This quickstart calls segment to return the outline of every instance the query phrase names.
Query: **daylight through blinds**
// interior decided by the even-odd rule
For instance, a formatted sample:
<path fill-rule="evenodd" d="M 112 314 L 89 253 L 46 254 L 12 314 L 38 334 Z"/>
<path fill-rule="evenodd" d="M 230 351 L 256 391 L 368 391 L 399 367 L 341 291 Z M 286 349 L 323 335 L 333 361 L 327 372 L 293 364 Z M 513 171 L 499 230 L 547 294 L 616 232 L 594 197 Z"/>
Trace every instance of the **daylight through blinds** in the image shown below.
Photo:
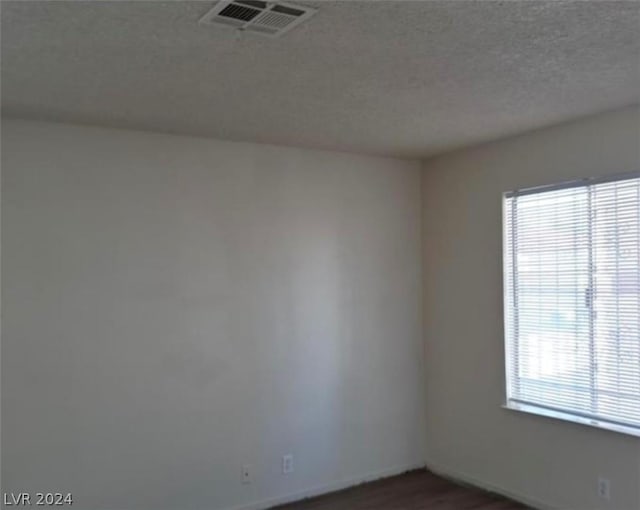
<path fill-rule="evenodd" d="M 532 405 L 625 426 L 640 428 L 640 177 L 635 176 L 606 182 L 588 182 L 543 190 L 509 193 L 505 199 L 505 296 L 508 400 L 512 403 Z"/>

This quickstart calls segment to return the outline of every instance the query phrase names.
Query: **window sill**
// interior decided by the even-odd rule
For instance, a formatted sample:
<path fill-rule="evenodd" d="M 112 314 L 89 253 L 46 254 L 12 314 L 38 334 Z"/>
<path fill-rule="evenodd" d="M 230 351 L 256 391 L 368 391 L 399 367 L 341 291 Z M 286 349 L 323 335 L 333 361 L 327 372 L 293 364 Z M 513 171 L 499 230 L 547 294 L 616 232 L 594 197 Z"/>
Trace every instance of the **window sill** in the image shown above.
<path fill-rule="evenodd" d="M 533 405 L 514 402 L 509 402 L 501 406 L 505 409 L 551 418 L 580 424 L 623 434 L 629 435 L 640 438 L 640 428 L 618 424 L 596 419 L 579 416 L 570 413 L 547 409 Z"/>

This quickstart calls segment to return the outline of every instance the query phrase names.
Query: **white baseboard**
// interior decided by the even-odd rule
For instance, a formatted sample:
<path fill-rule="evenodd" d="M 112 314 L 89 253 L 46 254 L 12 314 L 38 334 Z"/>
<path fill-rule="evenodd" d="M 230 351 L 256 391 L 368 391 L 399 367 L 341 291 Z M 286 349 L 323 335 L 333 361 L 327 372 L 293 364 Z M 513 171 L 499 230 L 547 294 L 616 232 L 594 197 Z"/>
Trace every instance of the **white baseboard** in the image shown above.
<path fill-rule="evenodd" d="M 474 476 L 437 464 L 427 462 L 426 468 L 439 476 L 484 490 L 501 495 L 524 504 L 532 508 L 540 510 L 561 510 L 560 507 L 554 506 L 531 497 L 516 493 L 494 484 L 481 480 Z"/>
<path fill-rule="evenodd" d="M 290 494 L 271 498 L 243 505 L 228 508 L 227 510 L 266 510 L 272 507 L 334 492 L 358 485 L 364 483 L 401 474 L 405 472 L 417 469 L 421 469 L 425 467 L 425 463 L 416 463 L 391 468 L 367 474 L 346 480 L 339 480 L 331 483 Z"/>

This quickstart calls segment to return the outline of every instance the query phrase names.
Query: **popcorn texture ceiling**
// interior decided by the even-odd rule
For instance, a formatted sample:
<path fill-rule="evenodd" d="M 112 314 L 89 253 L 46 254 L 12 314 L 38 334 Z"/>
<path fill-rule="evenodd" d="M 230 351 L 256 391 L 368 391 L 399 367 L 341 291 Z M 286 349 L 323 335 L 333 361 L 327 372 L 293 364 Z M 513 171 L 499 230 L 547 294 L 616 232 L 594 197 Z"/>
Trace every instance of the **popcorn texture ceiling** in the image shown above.
<path fill-rule="evenodd" d="M 300 3 L 320 9 L 316 15 L 278 40 L 247 34 L 237 38 L 232 30 L 198 24 L 198 19 L 215 4 L 202 1 L 2 1 L 2 112 L 8 116 L 206 136 L 227 139 L 405 157 L 421 157 L 614 108 L 640 102 L 640 1 L 321 1 Z"/>

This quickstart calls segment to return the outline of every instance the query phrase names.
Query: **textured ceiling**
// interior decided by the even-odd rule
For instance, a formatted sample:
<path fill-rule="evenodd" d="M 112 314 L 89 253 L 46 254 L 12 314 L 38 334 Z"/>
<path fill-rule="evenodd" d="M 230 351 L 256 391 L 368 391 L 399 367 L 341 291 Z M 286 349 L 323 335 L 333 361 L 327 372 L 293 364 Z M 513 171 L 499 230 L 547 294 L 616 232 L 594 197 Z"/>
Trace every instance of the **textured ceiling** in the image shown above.
<path fill-rule="evenodd" d="M 237 40 L 232 30 L 199 25 L 197 21 L 215 2 L 87 1 L 2 1 L 2 106 L 4 115 L 211 136 L 221 138 L 409 157 L 424 156 L 640 101 L 640 1 L 319 1 L 302 3 L 320 8 L 314 18 L 277 40 L 246 34 Z"/>

